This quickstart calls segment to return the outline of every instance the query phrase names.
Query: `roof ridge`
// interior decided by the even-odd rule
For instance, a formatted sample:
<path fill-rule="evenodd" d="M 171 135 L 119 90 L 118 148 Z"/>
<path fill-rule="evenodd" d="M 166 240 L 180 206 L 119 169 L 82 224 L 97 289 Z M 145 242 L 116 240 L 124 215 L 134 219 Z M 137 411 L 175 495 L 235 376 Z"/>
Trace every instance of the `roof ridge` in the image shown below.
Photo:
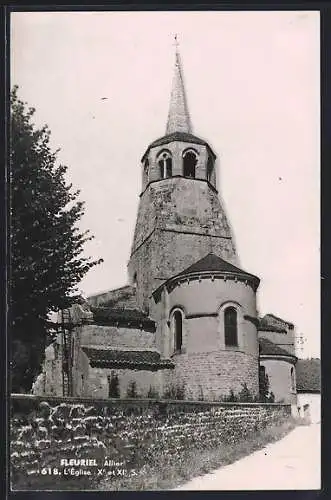
<path fill-rule="evenodd" d="M 287 324 L 289 325 L 293 325 L 293 323 L 288 321 L 284 319 L 279 317 L 272 313 L 268 313 L 264 315 L 262 319 L 269 316 L 270 317 L 271 317 L 277 320 Z"/>
<path fill-rule="evenodd" d="M 123 289 L 128 288 L 134 289 L 136 288 L 132 285 L 128 284 L 120 287 L 109 289 L 103 291 L 97 292 L 92 295 L 88 295 L 87 299 L 92 298 L 112 292 L 118 291 Z"/>

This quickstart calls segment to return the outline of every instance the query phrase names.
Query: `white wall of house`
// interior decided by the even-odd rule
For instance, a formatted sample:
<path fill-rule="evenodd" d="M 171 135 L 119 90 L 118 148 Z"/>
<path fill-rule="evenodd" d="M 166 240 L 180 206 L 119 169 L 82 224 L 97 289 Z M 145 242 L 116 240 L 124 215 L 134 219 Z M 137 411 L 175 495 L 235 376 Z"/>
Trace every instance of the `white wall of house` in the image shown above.
<path fill-rule="evenodd" d="M 321 420 L 321 397 L 320 393 L 308 393 L 298 392 L 297 397 L 297 404 L 299 411 L 300 416 L 305 417 L 304 406 L 308 404 L 309 406 L 309 412 L 311 423 L 319 423 Z"/>

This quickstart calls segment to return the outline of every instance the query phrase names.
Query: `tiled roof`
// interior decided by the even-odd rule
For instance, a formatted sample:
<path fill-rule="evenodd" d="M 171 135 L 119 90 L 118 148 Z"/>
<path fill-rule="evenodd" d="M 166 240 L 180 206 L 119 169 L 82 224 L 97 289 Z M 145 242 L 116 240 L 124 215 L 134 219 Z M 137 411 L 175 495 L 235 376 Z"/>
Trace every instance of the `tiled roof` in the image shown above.
<path fill-rule="evenodd" d="M 273 326 L 260 321 L 259 325 L 258 326 L 258 330 L 260 331 L 273 332 L 282 333 L 286 334 L 287 333 L 286 329 L 279 327 L 275 325 Z"/>
<path fill-rule="evenodd" d="M 92 306 L 96 307 L 123 308 L 137 309 L 136 291 L 136 287 L 131 285 L 127 285 L 119 288 L 110 290 L 90 296 L 88 299 L 88 303 Z"/>
<path fill-rule="evenodd" d="M 280 325 L 285 325 L 289 327 L 289 329 L 293 329 L 294 328 L 294 324 L 283 319 L 273 314 L 269 313 L 270 314 L 266 314 L 261 320 L 268 324 L 273 325 L 278 324 L 276 325 L 282 326 Z"/>
<path fill-rule="evenodd" d="M 190 274 L 221 272 L 226 273 L 236 277 L 241 277 L 253 284 L 254 291 L 256 290 L 260 282 L 259 278 L 237 267 L 212 253 L 210 253 L 178 274 L 170 278 L 153 291 L 153 295 L 158 299 L 163 286 L 176 282 L 177 279 L 181 279 Z"/>
<path fill-rule="evenodd" d="M 298 392 L 320 392 L 321 388 L 321 374 L 320 359 L 314 358 L 312 359 L 299 359 L 296 365 L 296 383 Z"/>
<path fill-rule="evenodd" d="M 174 365 L 171 360 L 165 359 L 161 359 L 159 352 L 155 351 L 124 351 L 112 349 L 96 349 L 87 347 L 83 347 L 83 350 L 89 359 L 92 367 L 106 367 L 140 369 L 174 368 Z"/>
<path fill-rule="evenodd" d="M 263 337 L 259 337 L 259 354 L 262 355 L 277 355 L 294 356 L 289 353 L 289 352 L 282 348 L 278 346 L 278 345 Z"/>
<path fill-rule="evenodd" d="M 151 143 L 145 153 L 142 159 L 143 160 L 148 152 L 149 152 L 150 148 L 166 144 L 173 141 L 181 141 L 189 143 L 198 144 L 207 146 L 211 153 L 216 157 L 215 153 L 214 153 L 207 142 L 200 138 L 192 134 L 185 132 L 175 132 L 161 137 Z"/>
<path fill-rule="evenodd" d="M 110 325 L 127 326 L 137 328 L 143 328 L 149 331 L 154 332 L 156 329 L 155 322 L 144 313 L 140 310 L 123 308 L 119 309 L 114 309 L 106 307 L 91 307 L 95 323 L 102 325 Z"/>
<path fill-rule="evenodd" d="M 188 274 L 197 272 L 212 271 L 221 271 L 228 272 L 240 275 L 246 275 L 259 280 L 257 277 L 241 269 L 226 261 L 212 253 L 210 253 L 204 257 L 178 274 L 180 276 Z"/>

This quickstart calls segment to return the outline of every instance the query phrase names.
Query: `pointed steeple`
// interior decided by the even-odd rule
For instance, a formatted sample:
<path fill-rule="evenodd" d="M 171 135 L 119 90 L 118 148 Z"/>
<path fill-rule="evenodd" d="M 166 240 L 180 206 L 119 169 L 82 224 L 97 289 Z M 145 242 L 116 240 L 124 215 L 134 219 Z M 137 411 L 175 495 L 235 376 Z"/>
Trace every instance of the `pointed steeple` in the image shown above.
<path fill-rule="evenodd" d="M 192 128 L 188 109 L 184 85 L 180 56 L 178 49 L 177 34 L 175 37 L 176 52 L 175 63 L 175 68 L 172 86 L 166 132 L 167 135 L 176 132 L 181 132 L 192 133 Z"/>

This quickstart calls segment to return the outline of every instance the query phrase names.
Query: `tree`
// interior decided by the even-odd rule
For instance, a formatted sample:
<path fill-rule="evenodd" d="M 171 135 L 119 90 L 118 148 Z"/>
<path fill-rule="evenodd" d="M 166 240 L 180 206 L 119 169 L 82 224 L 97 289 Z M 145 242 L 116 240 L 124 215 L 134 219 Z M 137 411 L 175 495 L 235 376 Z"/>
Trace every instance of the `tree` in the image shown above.
<path fill-rule="evenodd" d="M 73 192 L 71 184 L 67 184 L 65 178 L 67 167 L 57 163 L 57 151 L 52 152 L 49 145 L 50 131 L 46 125 L 38 130 L 32 121 L 35 110 L 19 99 L 17 95 L 18 86 L 14 86 L 10 98 L 11 109 L 10 154 L 10 219 L 9 223 L 10 243 L 9 295 L 10 310 L 9 315 L 9 332 L 11 340 L 11 388 L 12 392 L 28 391 L 41 367 L 47 335 L 47 326 L 49 313 L 69 306 L 75 299 L 78 284 L 87 272 L 103 259 L 95 260 L 82 256 L 84 244 L 93 238 L 88 231 L 82 233 L 76 225 L 84 213 L 84 203 L 78 200 L 79 190 Z"/>
<path fill-rule="evenodd" d="M 109 398 L 118 398 L 120 397 L 120 393 L 119 380 L 118 375 L 113 372 L 112 371 L 111 376 L 108 377 L 109 389 Z"/>

